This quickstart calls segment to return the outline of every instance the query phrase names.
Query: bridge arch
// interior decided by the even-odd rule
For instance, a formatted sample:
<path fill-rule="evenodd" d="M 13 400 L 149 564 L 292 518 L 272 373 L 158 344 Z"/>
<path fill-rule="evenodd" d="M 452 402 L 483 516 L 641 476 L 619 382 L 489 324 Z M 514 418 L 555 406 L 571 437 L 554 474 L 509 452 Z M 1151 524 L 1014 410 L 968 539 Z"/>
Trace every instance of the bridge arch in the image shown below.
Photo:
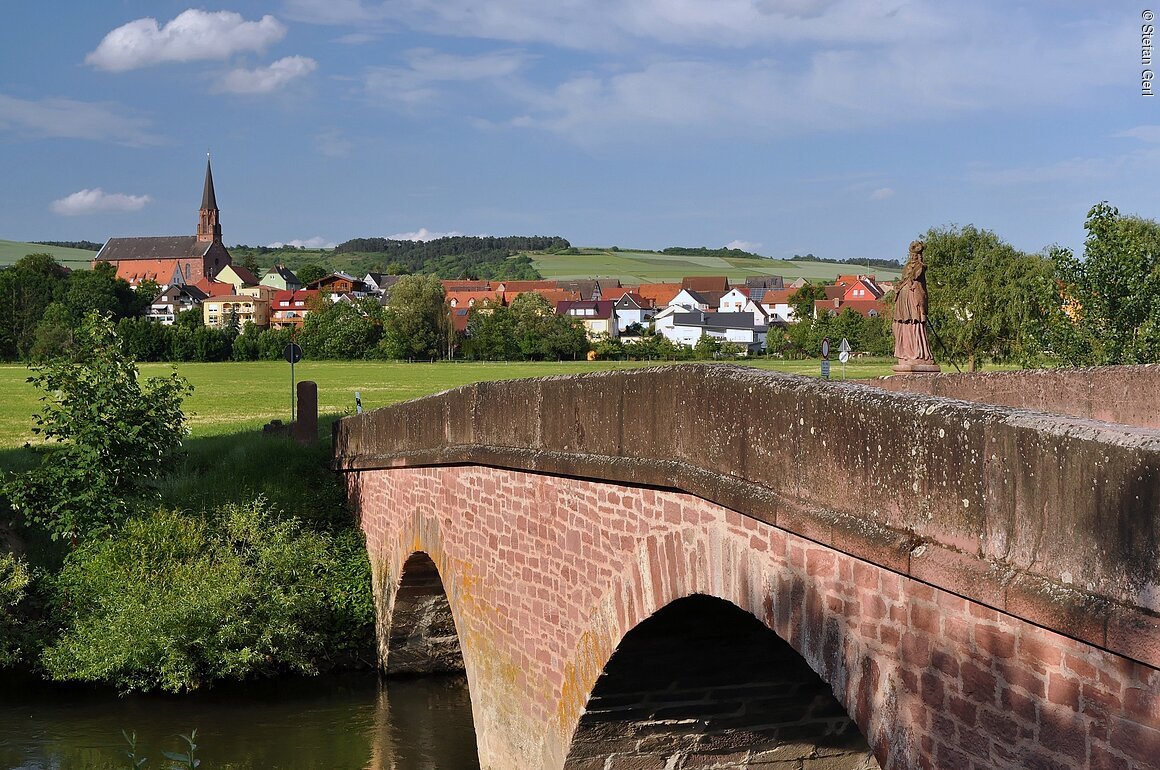
<path fill-rule="evenodd" d="M 753 615 L 726 601 L 698 593 L 668 603 L 625 635 L 600 674 L 576 728 L 564 767 L 568 770 L 604 766 L 607 761 L 644 762 L 657 767 L 747 767 L 748 763 L 818 761 L 835 770 L 875 770 L 879 767 L 859 729 L 834 696 L 832 690 L 786 642 Z"/>
<path fill-rule="evenodd" d="M 465 673 L 462 649 L 452 610 L 437 565 L 425 551 L 415 551 L 405 560 L 390 604 L 386 650 L 383 667 L 386 674 Z"/>
<path fill-rule="evenodd" d="M 750 517 L 691 498 L 641 490 L 644 513 L 653 508 L 653 533 L 639 541 L 632 558 L 620 563 L 613 584 L 589 617 L 585 631 L 566 664 L 557 712 L 559 735 L 570 737 L 559 756 L 543 764 L 553 766 L 569 757 L 565 768 L 584 767 L 574 762 L 573 747 L 588 740 L 584 733 L 594 721 L 608 722 L 613 715 L 589 718 L 594 708 L 600 709 L 602 679 L 624 647 L 637 648 L 657 638 L 648 628 L 672 622 L 674 609 L 687 618 L 683 627 L 690 632 L 688 607 L 700 610 L 733 631 L 722 638 L 761 666 L 772 656 L 793 661 L 800 683 L 828 691 L 832 708 L 842 712 L 885 767 L 892 752 L 911 748 L 911 714 L 900 712 L 892 661 L 872 638 L 867 638 L 858 616 L 862 608 L 852 594 L 856 559 L 767 526 Z M 835 767 L 879 767 L 874 758 L 867 759 L 863 748 L 862 758 Z M 890 578 L 869 564 L 864 566 L 863 582 Z M 760 750 L 761 736 L 754 736 L 747 750 Z M 824 752 L 826 739 L 824 732 L 814 738 Z M 755 625 L 768 633 L 752 634 Z M 885 594 L 897 589 L 886 584 Z"/>

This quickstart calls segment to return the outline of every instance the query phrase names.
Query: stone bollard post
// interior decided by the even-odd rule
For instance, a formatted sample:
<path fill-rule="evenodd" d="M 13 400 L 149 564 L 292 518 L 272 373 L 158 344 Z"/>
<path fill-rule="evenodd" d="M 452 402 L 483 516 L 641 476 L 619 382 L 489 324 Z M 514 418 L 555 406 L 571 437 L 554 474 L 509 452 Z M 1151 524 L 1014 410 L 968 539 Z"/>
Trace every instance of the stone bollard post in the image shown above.
<path fill-rule="evenodd" d="M 297 419 L 291 426 L 291 437 L 300 444 L 308 445 L 318 440 L 318 389 L 315 381 L 299 381 L 297 385 Z"/>

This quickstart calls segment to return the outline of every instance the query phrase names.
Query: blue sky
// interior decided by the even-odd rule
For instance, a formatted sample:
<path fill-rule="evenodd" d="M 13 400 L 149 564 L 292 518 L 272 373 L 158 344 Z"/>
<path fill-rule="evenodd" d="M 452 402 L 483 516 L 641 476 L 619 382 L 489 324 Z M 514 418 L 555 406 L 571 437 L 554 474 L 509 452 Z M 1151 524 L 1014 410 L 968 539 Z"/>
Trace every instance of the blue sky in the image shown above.
<path fill-rule="evenodd" d="M 193 234 L 207 150 L 211 151 L 225 243 L 330 245 L 356 236 L 561 234 L 577 245 L 661 248 L 671 245 L 741 246 L 775 258 L 808 252 L 827 257 L 904 257 L 908 241 L 933 225 L 976 224 L 1031 252 L 1056 243 L 1082 250 L 1084 216 L 1093 203 L 1106 199 L 1124 212 L 1156 219 L 1160 170 L 1160 97 L 1141 96 L 1141 26 L 1150 6 L 1123 2 L 942 2 L 922 0 L 236 0 L 205 7 L 164 0 L 51 0 L 10 4 L 0 36 L 0 239 L 101 241 L 112 236 Z"/>

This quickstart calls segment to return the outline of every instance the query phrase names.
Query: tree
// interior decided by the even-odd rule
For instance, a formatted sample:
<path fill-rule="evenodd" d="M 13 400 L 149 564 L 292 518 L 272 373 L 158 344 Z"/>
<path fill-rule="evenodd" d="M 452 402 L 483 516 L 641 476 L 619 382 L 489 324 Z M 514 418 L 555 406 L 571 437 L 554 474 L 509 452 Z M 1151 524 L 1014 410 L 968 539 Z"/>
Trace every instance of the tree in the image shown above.
<path fill-rule="evenodd" d="M 955 362 L 965 362 L 973 372 L 986 360 L 1031 364 L 1041 353 L 1045 317 L 1044 294 L 1050 287 L 1050 263 L 1038 256 L 1020 252 L 991 232 L 969 226 L 933 228 L 924 235 L 930 320 L 935 356 Z"/>
<path fill-rule="evenodd" d="M 310 358 L 327 359 L 354 359 L 367 357 L 376 346 L 382 334 L 382 321 L 380 307 L 374 298 L 366 298 L 354 303 L 342 301 L 333 303 L 325 297 L 319 296 L 305 318 L 299 341 Z"/>
<path fill-rule="evenodd" d="M 331 274 L 327 269 L 316 263 L 308 263 L 296 269 L 295 274 L 301 283 L 305 286 Z"/>
<path fill-rule="evenodd" d="M 449 329 L 448 309 L 445 303 L 445 293 L 441 282 L 436 277 L 411 275 L 400 278 L 391 289 L 390 303 L 385 312 L 382 345 L 384 355 L 389 358 L 405 359 L 418 358 L 438 358 L 443 354 Z"/>
<path fill-rule="evenodd" d="M 61 298 L 67 284 L 68 271 L 47 254 L 31 254 L 22 258 L 10 267 L 0 270 L 0 359 L 9 360 L 28 357 L 35 341 L 36 329 L 50 303 Z"/>
<path fill-rule="evenodd" d="M 100 262 L 91 270 L 79 270 L 70 274 L 66 291 L 62 300 L 72 316 L 78 323 L 89 312 L 96 312 L 112 316 L 114 321 L 127 317 L 132 317 L 141 314 L 141 300 L 126 280 L 117 277 L 117 269 L 107 262 Z"/>
<path fill-rule="evenodd" d="M 1079 260 L 1068 249 L 1055 249 L 1051 256 L 1059 289 L 1051 331 L 1052 348 L 1064 364 L 1093 365 L 1154 362 L 1160 360 L 1160 223 L 1134 216 L 1121 216 L 1116 208 L 1103 202 L 1092 207 L 1084 224 L 1087 231 L 1083 260 Z"/>
<path fill-rule="evenodd" d="M 514 319 L 509 309 L 499 302 L 485 301 L 472 307 L 468 315 L 467 336 L 464 346 L 468 357 L 479 360 L 509 360 L 517 358 L 520 351 L 517 339 L 517 331 Z"/>
<path fill-rule="evenodd" d="M 40 367 L 30 381 L 44 392 L 42 410 L 34 416 L 34 431 L 47 442 L 35 450 L 41 457 L 40 467 L 9 477 L 0 489 L 26 521 L 47 530 L 53 540 L 65 538 L 73 542 L 114 529 L 153 492 L 153 482 L 162 474 L 170 457 L 179 449 L 186 422 L 180 405 L 191 386 L 174 371 L 167 377 L 140 378 L 135 362 L 124 354 L 110 318 L 91 312 L 77 329 L 77 344 L 71 352 Z"/>

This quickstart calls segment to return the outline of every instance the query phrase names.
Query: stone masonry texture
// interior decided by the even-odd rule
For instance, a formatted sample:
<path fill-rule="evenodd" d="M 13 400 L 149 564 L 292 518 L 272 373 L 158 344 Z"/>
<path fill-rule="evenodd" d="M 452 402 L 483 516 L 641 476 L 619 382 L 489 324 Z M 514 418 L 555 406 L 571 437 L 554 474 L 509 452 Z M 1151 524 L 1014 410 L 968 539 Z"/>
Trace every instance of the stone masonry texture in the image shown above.
<path fill-rule="evenodd" d="M 884 767 L 1160 767 L 1160 430 L 1092 418 L 1087 369 L 1039 390 L 1061 402 L 1058 414 L 848 383 L 828 383 L 725 366 L 670 366 L 642 370 L 473 385 L 342 420 L 335 427 L 335 468 L 347 473 L 352 501 L 363 521 L 376 578 L 384 661 L 401 567 L 413 553 L 427 553 L 443 583 L 468 674 L 484 768 L 562 768 L 593 686 L 626 633 L 670 603 L 699 593 L 749 612 L 801 654 L 855 721 Z M 1160 387 L 1160 368 L 1126 367 L 1114 374 L 1117 418 L 1141 414 Z M 938 388 L 1014 392 L 1023 386 L 947 383 Z M 1144 394 L 1136 406 L 1126 402 L 1129 381 Z"/>
<path fill-rule="evenodd" d="M 383 626 L 389 625 L 394 594 L 404 564 L 416 551 L 427 554 L 440 572 L 453 615 L 469 683 L 482 767 L 492 770 L 562 768 L 592 688 L 625 634 L 674 600 L 697 594 L 716 597 L 750 613 L 789 643 L 832 689 L 886 768 L 1151 768 L 1160 756 L 1160 671 L 1016 618 L 688 494 L 485 467 L 455 466 L 366 471 L 348 476 L 367 537 Z"/>

